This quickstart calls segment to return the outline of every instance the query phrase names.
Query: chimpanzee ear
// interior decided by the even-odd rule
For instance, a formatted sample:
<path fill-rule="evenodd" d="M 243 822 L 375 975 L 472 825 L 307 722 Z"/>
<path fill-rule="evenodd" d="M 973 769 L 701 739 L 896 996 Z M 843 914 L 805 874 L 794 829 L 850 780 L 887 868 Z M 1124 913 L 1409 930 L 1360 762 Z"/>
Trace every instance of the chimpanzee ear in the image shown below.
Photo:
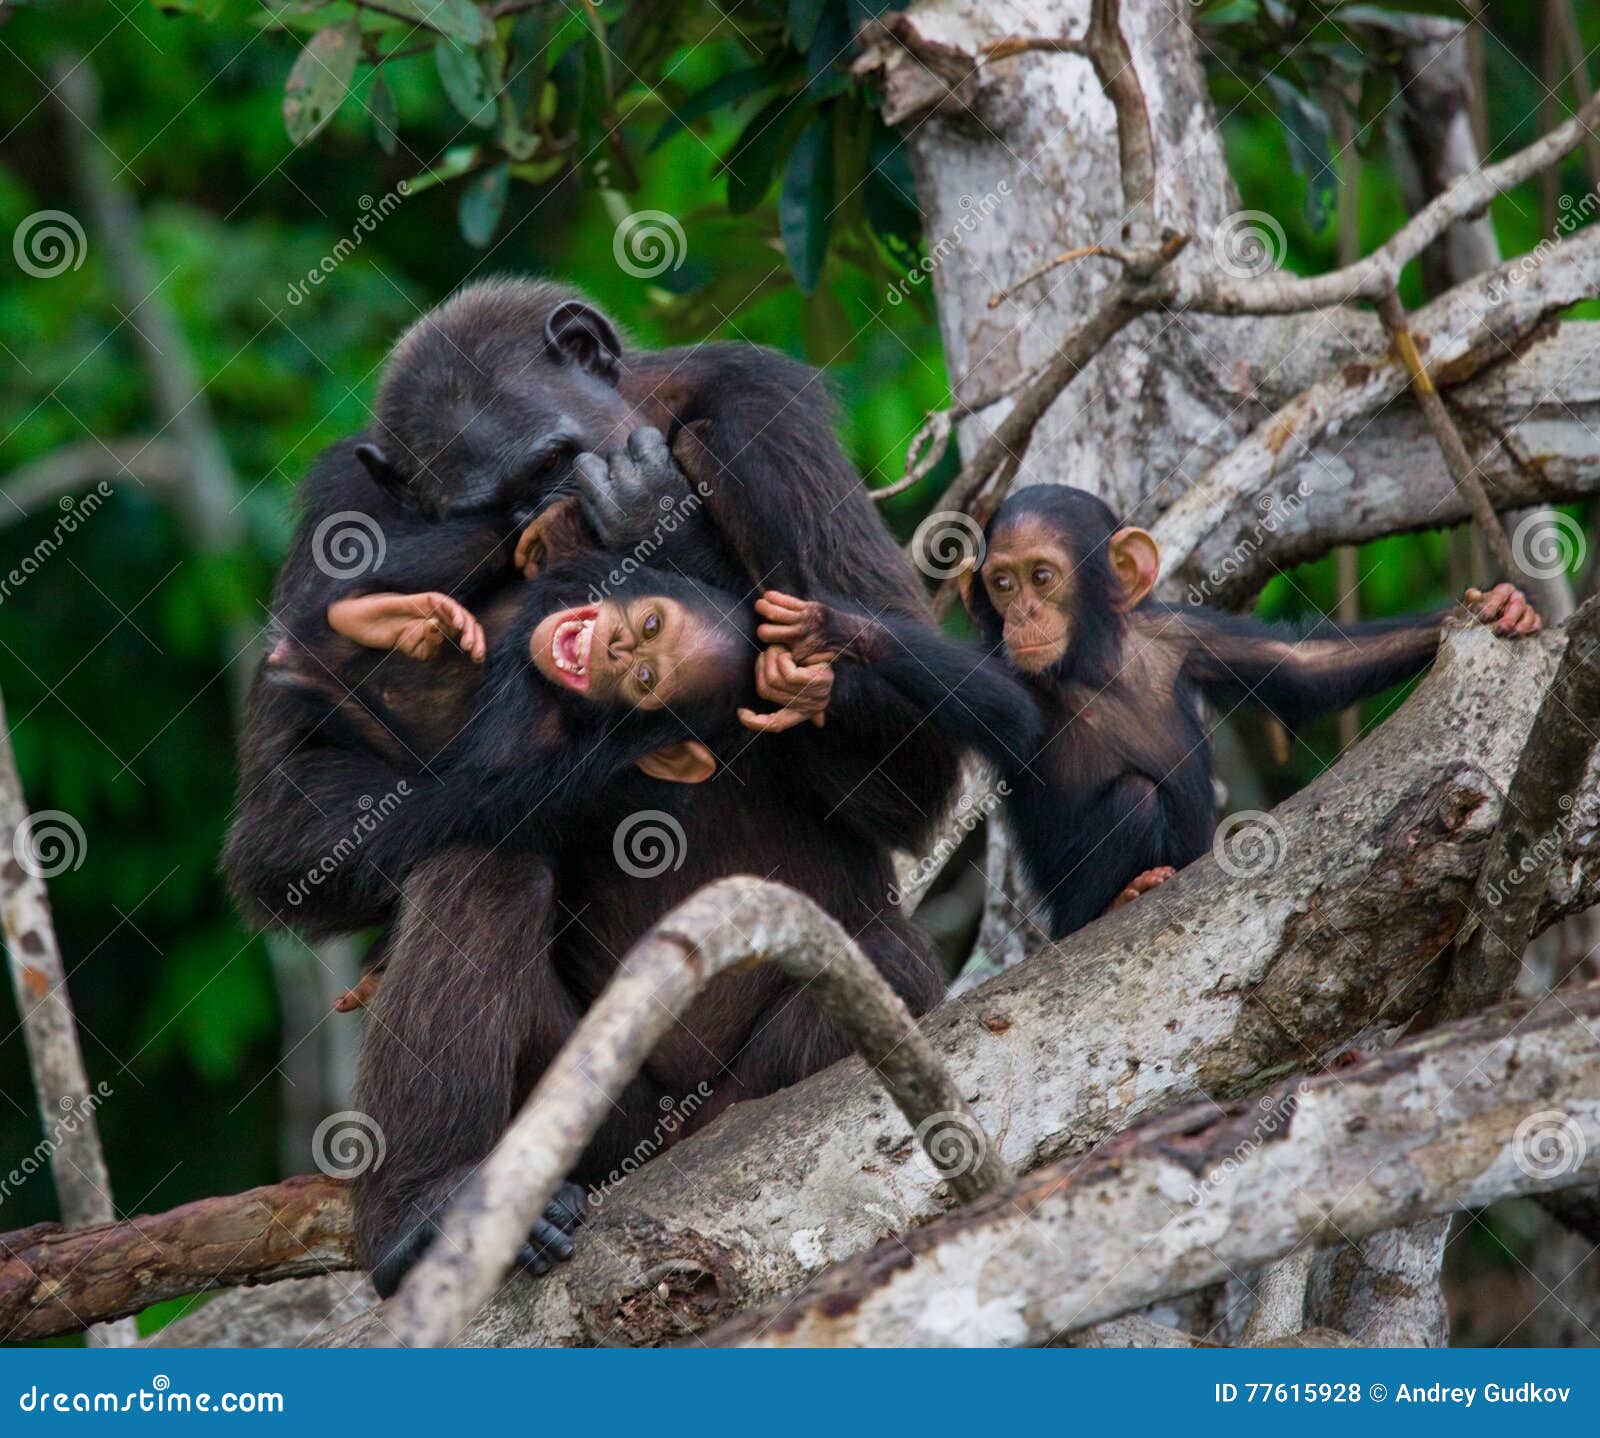
<path fill-rule="evenodd" d="M 551 359 L 572 362 L 614 384 L 620 373 L 621 340 L 609 320 L 597 309 L 583 301 L 567 300 L 555 306 L 547 321 L 544 340 Z"/>
<path fill-rule="evenodd" d="M 1112 568 L 1122 592 L 1119 608 L 1125 611 L 1136 607 L 1153 589 L 1160 572 L 1160 552 L 1158 544 L 1150 533 L 1138 527 L 1123 527 L 1112 535 L 1108 547 Z"/>
<path fill-rule="evenodd" d="M 393 488 L 396 482 L 393 468 L 384 452 L 376 443 L 364 442 L 357 446 L 354 452 L 356 457 L 365 467 L 375 482 L 386 488 Z"/>
<path fill-rule="evenodd" d="M 954 577 L 956 581 L 963 605 L 969 616 L 975 618 L 972 599 L 972 591 L 976 569 L 976 562 L 973 557 L 967 556 L 961 560 Z"/>
<path fill-rule="evenodd" d="M 716 770 L 716 760 L 709 749 L 700 741 L 686 740 L 660 749 L 637 760 L 637 767 L 648 776 L 668 782 L 698 784 L 711 778 Z"/>

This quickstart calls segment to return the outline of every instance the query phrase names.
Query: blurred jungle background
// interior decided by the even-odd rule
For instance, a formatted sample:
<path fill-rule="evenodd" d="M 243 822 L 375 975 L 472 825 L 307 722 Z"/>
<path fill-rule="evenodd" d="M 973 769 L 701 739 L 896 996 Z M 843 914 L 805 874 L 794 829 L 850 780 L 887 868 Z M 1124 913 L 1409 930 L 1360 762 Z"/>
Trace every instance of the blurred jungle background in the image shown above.
<path fill-rule="evenodd" d="M 833 375 L 845 442 L 870 487 L 900 476 L 909 437 L 950 394 L 927 283 L 909 282 L 922 246 L 909 165 L 848 72 L 848 36 L 877 7 L 854 0 L 735 3 L 395 0 L 358 9 L 343 0 L 0 3 L 0 225 L 15 241 L 0 275 L 0 577 L 0 685 L 30 806 L 72 815 L 87 836 L 81 863 L 49 881 L 91 1081 L 111 1088 L 99 1115 L 120 1213 L 156 1210 L 309 1168 L 307 1128 L 347 1076 L 357 1020 L 292 1014 L 297 961 L 239 926 L 216 873 L 232 806 L 234 709 L 255 659 L 270 583 L 290 531 L 295 485 L 322 445 L 363 427 L 384 351 L 407 323 L 466 279 L 506 270 L 562 276 L 591 293 L 642 343 L 742 337 L 804 356 Z M 1289 0 L 1227 0 L 1194 7 L 1242 203 L 1283 223 L 1291 268 L 1314 273 L 1383 240 L 1407 214 L 1387 141 L 1406 112 L 1382 44 L 1384 7 L 1325 8 Z M 1600 7 L 1564 0 L 1408 7 L 1474 19 L 1487 103 L 1479 121 L 1493 157 L 1527 144 L 1590 93 Z M 1535 1233 L 1515 1207 L 1461 1232 L 1453 1282 L 1493 1290 L 1466 1342 L 1574 1342 L 1529 1254 Z M 1342 561 L 1368 617 L 1442 603 L 1460 576 L 1460 548 L 1438 533 L 1384 541 Z M 1597 155 L 1579 149 L 1557 172 L 1497 200 L 1492 215 L 1504 254 L 1528 251 L 1595 188 Z M 14 1166 L 41 1137 L 20 1032 L 0 1023 L 0 1171 Z M 1264 612 L 1331 611 L 1348 589 L 1333 558 L 1272 584 Z M 1269 800 L 1300 786 L 1339 751 L 1331 720 L 1265 779 Z M 955 470 L 953 453 L 926 481 L 883 506 L 890 525 L 908 535 Z M 0 1230 L 55 1217 L 48 1176 L 5 1190 Z M 294 1038 L 306 1026 L 347 1025 L 335 1042 Z M 1406 303 L 1421 299 L 1421 276 L 1407 274 Z"/>

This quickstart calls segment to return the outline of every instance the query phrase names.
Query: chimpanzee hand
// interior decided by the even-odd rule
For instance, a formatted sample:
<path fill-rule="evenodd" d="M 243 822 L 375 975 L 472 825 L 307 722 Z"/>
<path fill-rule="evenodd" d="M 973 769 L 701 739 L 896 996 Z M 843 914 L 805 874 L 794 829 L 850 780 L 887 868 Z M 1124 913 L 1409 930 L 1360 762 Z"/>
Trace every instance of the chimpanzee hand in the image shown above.
<path fill-rule="evenodd" d="M 756 732 L 775 733 L 784 731 L 808 720 L 818 728 L 824 725 L 834 677 L 830 663 L 799 664 L 786 648 L 774 645 L 765 650 L 756 663 L 756 688 L 761 698 L 780 706 L 776 712 L 762 713 L 746 708 L 739 708 L 738 716 L 743 726 Z"/>
<path fill-rule="evenodd" d="M 575 463 L 578 497 L 584 518 L 606 550 L 628 550 L 652 533 L 663 515 L 689 500 L 690 488 L 659 430 L 646 427 L 634 430 L 625 447 L 604 458 L 594 454 L 579 455 Z"/>
<path fill-rule="evenodd" d="M 528 579 L 532 579 L 551 562 L 590 546 L 585 529 L 578 496 L 567 495 L 549 505 L 529 522 L 519 538 L 514 555 L 515 567 Z"/>
<path fill-rule="evenodd" d="M 1500 583 L 1486 593 L 1471 587 L 1465 593 L 1464 602 L 1476 622 L 1493 625 L 1496 633 L 1506 637 L 1517 638 L 1538 633 L 1542 627 L 1542 619 L 1523 593 L 1510 583 Z"/>
<path fill-rule="evenodd" d="M 836 655 L 827 642 L 827 609 L 821 602 L 802 600 L 770 589 L 757 599 L 755 606 L 757 613 L 765 622 L 758 625 L 757 638 L 765 644 L 783 647 L 801 666 L 816 662 L 829 663 Z"/>
<path fill-rule="evenodd" d="M 447 638 L 480 664 L 486 656 L 486 638 L 480 624 L 464 606 L 446 594 L 432 591 L 416 594 L 375 593 L 337 601 L 328 608 L 327 617 L 331 629 L 367 648 L 396 650 L 422 662 L 434 658 Z"/>
<path fill-rule="evenodd" d="M 573 1241 L 569 1235 L 582 1222 L 585 1205 L 585 1192 L 579 1185 L 564 1181 L 546 1207 L 542 1217 L 534 1222 L 514 1261 L 524 1270 L 537 1275 L 548 1272 L 553 1263 L 570 1259 L 574 1251 Z M 372 1269 L 371 1280 L 380 1297 L 387 1299 L 397 1290 L 405 1276 L 426 1251 L 440 1231 L 441 1207 L 406 1231 Z"/>

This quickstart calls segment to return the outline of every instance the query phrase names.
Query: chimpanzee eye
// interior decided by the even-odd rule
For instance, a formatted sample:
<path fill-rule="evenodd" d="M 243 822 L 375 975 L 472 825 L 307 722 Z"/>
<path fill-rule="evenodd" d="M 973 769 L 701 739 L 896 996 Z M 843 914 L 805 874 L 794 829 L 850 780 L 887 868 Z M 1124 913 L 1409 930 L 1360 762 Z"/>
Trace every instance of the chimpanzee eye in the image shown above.
<path fill-rule="evenodd" d="M 1042 588 L 1051 582 L 1054 576 L 1053 572 L 1050 568 L 1041 565 L 1035 568 L 1032 573 L 1032 580 L 1035 586 Z"/>
<path fill-rule="evenodd" d="M 1012 589 L 1013 582 L 1009 576 L 1004 574 L 1000 574 L 995 576 L 993 583 L 994 588 L 998 591 L 1003 593 L 1008 592 Z"/>
<path fill-rule="evenodd" d="M 657 682 L 657 677 L 653 669 L 647 664 L 640 664 L 635 671 L 635 679 L 642 691 L 647 693 L 654 689 Z"/>
<path fill-rule="evenodd" d="M 644 639 L 653 639 L 661 632 L 662 620 L 659 611 L 653 611 L 644 619 L 641 631 Z"/>

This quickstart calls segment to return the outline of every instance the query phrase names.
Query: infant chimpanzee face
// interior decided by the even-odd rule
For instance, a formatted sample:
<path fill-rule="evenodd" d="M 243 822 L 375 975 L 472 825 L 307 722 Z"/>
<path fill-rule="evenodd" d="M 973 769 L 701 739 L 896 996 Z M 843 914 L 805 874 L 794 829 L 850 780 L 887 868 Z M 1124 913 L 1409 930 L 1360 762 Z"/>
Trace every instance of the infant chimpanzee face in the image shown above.
<path fill-rule="evenodd" d="M 738 690 L 747 680 L 752 657 L 746 645 L 713 615 L 668 595 L 644 594 L 616 597 L 551 613 L 536 626 L 529 643 L 530 656 L 543 677 L 592 702 L 614 707 L 657 710 Z"/>

